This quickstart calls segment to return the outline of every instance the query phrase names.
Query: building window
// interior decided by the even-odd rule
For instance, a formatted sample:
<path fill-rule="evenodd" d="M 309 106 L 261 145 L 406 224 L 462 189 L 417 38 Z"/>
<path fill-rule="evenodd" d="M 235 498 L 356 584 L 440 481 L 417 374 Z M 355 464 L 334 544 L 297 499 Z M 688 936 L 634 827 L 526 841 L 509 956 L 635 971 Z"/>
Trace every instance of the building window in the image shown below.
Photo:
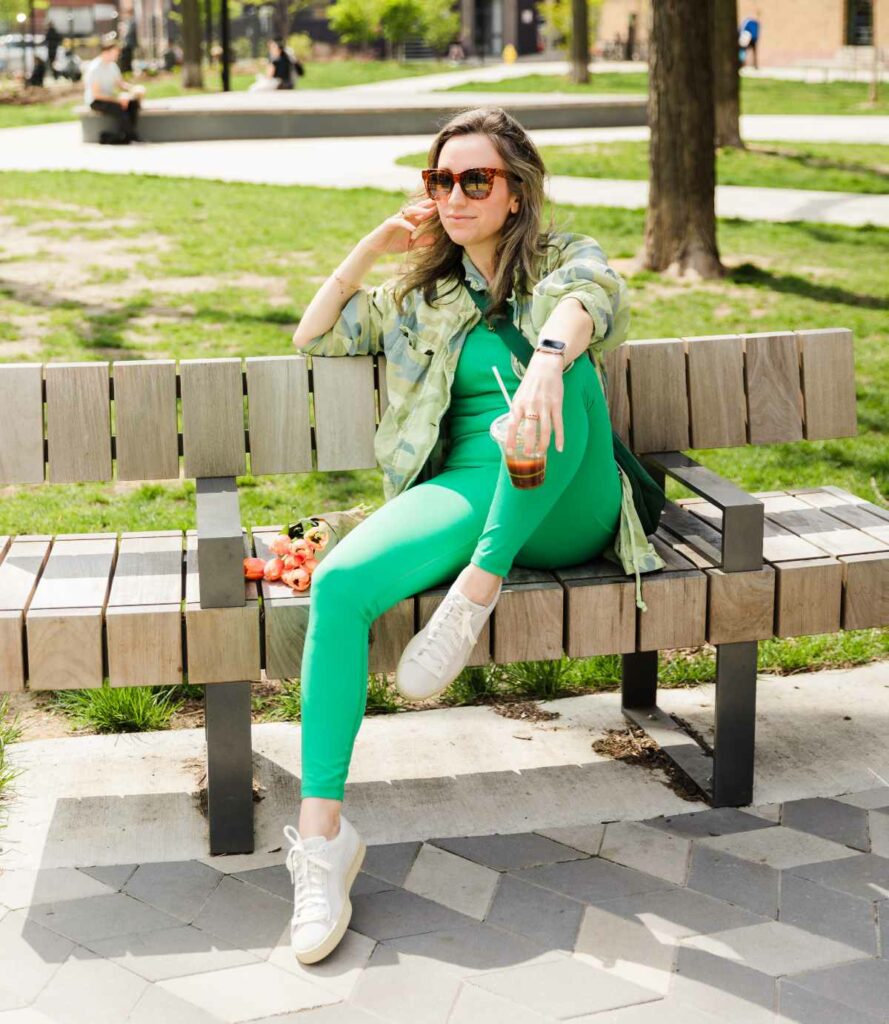
<path fill-rule="evenodd" d="M 873 41 L 873 0 L 847 0 L 846 44 L 854 46 L 871 46 Z"/>

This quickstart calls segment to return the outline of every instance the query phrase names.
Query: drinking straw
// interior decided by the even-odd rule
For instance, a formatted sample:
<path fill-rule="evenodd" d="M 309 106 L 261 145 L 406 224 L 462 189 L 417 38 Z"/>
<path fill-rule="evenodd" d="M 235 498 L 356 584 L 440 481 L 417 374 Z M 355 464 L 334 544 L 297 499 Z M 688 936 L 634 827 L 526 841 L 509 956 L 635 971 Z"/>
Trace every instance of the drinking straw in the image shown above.
<path fill-rule="evenodd" d="M 495 365 L 491 366 L 508 406 L 511 412 L 512 407 L 512 403 L 501 377 Z"/>

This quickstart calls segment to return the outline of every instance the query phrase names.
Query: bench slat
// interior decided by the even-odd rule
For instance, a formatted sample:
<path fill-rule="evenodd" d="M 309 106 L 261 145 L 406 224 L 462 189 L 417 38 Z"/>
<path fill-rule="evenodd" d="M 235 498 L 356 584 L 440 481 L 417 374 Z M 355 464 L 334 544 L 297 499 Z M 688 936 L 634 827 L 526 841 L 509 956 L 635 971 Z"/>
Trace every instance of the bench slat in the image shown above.
<path fill-rule="evenodd" d="M 278 581 L 260 580 L 259 587 L 263 602 L 263 623 L 265 658 L 265 670 L 267 678 L 280 680 L 300 677 L 302 656 L 310 612 L 310 601 L 309 592 L 298 594 L 285 584 Z M 272 557 L 269 546 L 277 535 L 283 532 L 283 524 L 253 528 L 252 539 L 255 556 L 267 559 Z"/>
<path fill-rule="evenodd" d="M 746 380 L 750 444 L 762 444 L 799 440 L 803 438 L 802 426 L 803 404 L 796 337 L 791 332 L 748 334 L 744 336 Z"/>
<path fill-rule="evenodd" d="M 348 357 L 315 357 L 312 363 L 317 470 L 322 471 L 373 468 L 377 465 L 374 450 L 375 424 L 375 406 L 373 380 L 373 356 L 352 356 Z"/>
<path fill-rule="evenodd" d="M 44 479 L 44 445 L 43 441 L 42 364 L 0 364 L 0 483 L 42 483 Z"/>
<path fill-rule="evenodd" d="M 246 364 L 250 442 L 250 466 L 252 475 L 307 472 L 312 470 L 311 433 L 309 419 L 309 394 L 307 362 L 304 355 L 291 356 L 247 357 Z"/>
<path fill-rule="evenodd" d="M 106 361 L 81 363 L 54 363 L 45 365 L 46 387 L 46 414 L 48 453 L 48 481 L 56 483 L 110 480 L 112 476 L 109 365 Z"/>
<path fill-rule="evenodd" d="M 149 535 L 124 533 L 121 537 L 106 612 L 106 630 L 109 682 L 111 686 L 173 685 L 182 681 L 183 531 L 163 531 Z"/>
<path fill-rule="evenodd" d="M 610 417 L 613 428 L 625 445 L 630 446 L 630 402 L 627 375 L 628 369 L 627 346 L 623 345 L 604 353 L 602 357 L 607 377 L 607 384 L 606 388 Z"/>
<path fill-rule="evenodd" d="M 47 536 L 40 538 L 14 538 L 4 537 L 0 543 L 0 638 L 0 692 L 21 692 L 25 688 L 24 631 L 24 612 L 33 593 L 49 552 L 52 539 Z"/>
<path fill-rule="evenodd" d="M 143 362 L 115 361 L 113 365 L 117 475 L 120 480 L 179 479 L 179 458 L 175 360 L 147 360 Z"/>
<path fill-rule="evenodd" d="M 499 664 L 525 660 L 529 661 L 559 659 L 563 652 L 564 590 L 552 572 L 514 566 L 502 584 L 502 591 L 489 622 L 493 621 L 493 660 Z"/>
<path fill-rule="evenodd" d="M 239 358 L 189 359 L 179 361 L 184 463 L 184 476 L 189 477 L 219 477 L 245 475 L 246 469 L 243 388 L 241 362 Z"/>
<path fill-rule="evenodd" d="M 685 339 L 688 362 L 688 386 L 691 448 L 706 448 L 742 446 L 747 442 L 746 409 L 743 366 L 743 340 L 736 335 L 690 337 Z"/>
<path fill-rule="evenodd" d="M 684 343 L 679 339 L 652 339 L 626 343 L 630 372 L 631 413 L 633 450 L 637 452 L 681 451 L 690 448 L 689 431 L 688 395 L 686 388 L 686 361 Z"/>
<path fill-rule="evenodd" d="M 801 362 L 805 399 L 805 436 L 809 440 L 857 436 L 857 423 L 853 342 L 851 331 L 844 329 L 822 329 L 795 332 Z"/>
<path fill-rule="evenodd" d="M 663 570 L 642 577 L 642 595 L 648 610 L 638 616 L 637 651 L 661 650 L 702 645 L 706 638 L 707 577 L 691 561 L 672 549 L 668 533 L 661 526 L 649 539 L 666 564 Z"/>

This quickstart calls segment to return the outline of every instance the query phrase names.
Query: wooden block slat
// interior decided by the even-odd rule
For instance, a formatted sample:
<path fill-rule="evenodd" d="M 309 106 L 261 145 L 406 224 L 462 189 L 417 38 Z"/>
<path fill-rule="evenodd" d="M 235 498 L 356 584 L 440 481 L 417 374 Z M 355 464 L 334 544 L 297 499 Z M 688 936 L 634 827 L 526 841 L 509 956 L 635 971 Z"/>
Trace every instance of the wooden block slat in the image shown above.
<path fill-rule="evenodd" d="M 630 423 L 631 419 L 629 395 L 627 345 L 623 344 L 616 348 L 603 353 L 602 357 L 607 377 L 606 391 L 610 417 L 613 428 L 625 445 L 630 446 Z"/>
<path fill-rule="evenodd" d="M 44 479 L 42 364 L 23 363 L 0 365 L 0 484 L 17 483 L 42 483 Z"/>
<path fill-rule="evenodd" d="M 686 360 L 684 343 L 679 339 L 631 341 L 625 345 L 629 359 L 632 431 L 632 450 L 638 453 L 658 451 L 684 450 L 690 448 L 688 398 L 686 384 Z"/>
<path fill-rule="evenodd" d="M 791 495 L 784 497 L 767 497 L 762 499 L 767 519 L 820 548 L 822 552 L 833 555 L 856 554 L 878 551 L 889 551 L 889 544 L 818 509 L 813 508 Z M 791 503 L 795 503 L 802 507 L 792 507 Z"/>
<path fill-rule="evenodd" d="M 889 627 L 889 556 L 879 553 L 858 555 L 842 556 L 839 560 L 843 567 L 843 591 L 842 628 L 846 630 Z"/>
<path fill-rule="evenodd" d="M 414 634 L 415 600 L 413 596 L 398 602 L 372 622 L 369 635 L 368 671 L 375 673 L 389 673 L 395 671 L 404 649 Z M 478 643 L 483 643 L 484 629 Z M 468 664 L 482 663 L 469 660 Z M 485 629 L 489 628 L 486 622 Z"/>
<path fill-rule="evenodd" d="M 178 432 L 175 360 L 147 360 L 143 361 L 114 361 L 113 366 L 117 473 L 120 480 L 158 480 L 179 478 Z"/>
<path fill-rule="evenodd" d="M 112 476 L 109 365 L 106 361 L 80 363 L 54 363 L 45 365 L 48 457 L 47 481 L 55 483 L 109 480 Z"/>
<path fill-rule="evenodd" d="M 704 643 L 706 638 L 707 582 L 705 574 L 671 548 L 668 536 L 660 529 L 649 539 L 666 564 L 664 570 L 642 576 L 642 596 L 647 606 L 647 611 L 639 613 L 637 647 L 638 651 L 673 649 L 680 647 L 698 646 Z"/>
<path fill-rule="evenodd" d="M 633 576 L 624 574 L 621 566 L 601 556 L 595 559 L 575 565 L 552 570 L 552 574 L 562 585 L 565 591 L 564 629 L 565 635 L 565 653 L 571 657 L 586 657 L 606 654 L 629 653 L 635 651 L 636 633 L 635 581 Z"/>
<path fill-rule="evenodd" d="M 751 444 L 763 444 L 798 440 L 802 439 L 803 402 L 800 381 L 799 360 L 796 339 L 792 332 L 749 334 L 744 336 L 745 356 L 745 375 L 748 407 L 749 439 Z"/>
<path fill-rule="evenodd" d="M 289 356 L 247 357 L 246 364 L 251 473 L 255 475 L 312 471 L 311 436 L 309 414 L 309 394 L 307 361 L 304 355 Z"/>
<path fill-rule="evenodd" d="M 188 682 L 196 684 L 236 681 L 261 681 L 259 601 L 256 582 L 244 580 L 246 603 L 243 607 L 201 608 L 197 558 L 197 533 L 193 529 L 186 532 L 186 641 Z M 250 545 L 245 533 L 244 540 L 245 557 L 250 554 Z"/>
<path fill-rule="evenodd" d="M 300 677 L 303 652 L 310 612 L 310 591 L 299 594 L 280 581 L 263 581 L 258 581 L 263 603 L 265 658 L 265 670 L 267 678 L 280 680 Z M 269 548 L 276 536 L 283 532 L 283 524 L 253 528 L 252 533 L 253 549 L 256 557 L 267 559 L 273 556 Z"/>
<path fill-rule="evenodd" d="M 795 332 L 801 363 L 805 410 L 805 436 L 809 440 L 857 436 L 855 373 L 852 331 L 845 329 L 822 329 Z"/>
<path fill-rule="evenodd" d="M 493 620 L 493 660 L 498 664 L 525 661 L 559 659 L 563 653 L 564 590 L 551 572 L 515 566 L 504 580 L 500 596 L 488 624 Z"/>
<path fill-rule="evenodd" d="M 116 554 L 117 535 L 106 535 L 98 538 L 55 540 L 26 615 L 29 685 L 32 690 L 101 687 L 104 679 L 102 626 L 109 584 Z"/>
<path fill-rule="evenodd" d="M 22 691 L 25 686 L 25 641 L 24 614 L 43 568 L 51 546 L 50 538 L 30 540 L 25 538 L 4 538 L 0 548 L 4 551 L 0 564 L 0 692 L 11 692 Z"/>
<path fill-rule="evenodd" d="M 181 604 L 183 596 L 183 533 L 164 531 L 154 535 L 122 534 L 105 616 L 109 679 L 110 686 L 172 685 L 182 682 L 182 621 Z"/>
<path fill-rule="evenodd" d="M 182 417 L 184 472 L 185 477 L 242 476 L 246 471 L 246 465 L 242 371 L 240 358 L 182 359 L 179 364 Z"/>
<path fill-rule="evenodd" d="M 374 440 L 376 427 L 372 356 L 353 356 L 349 357 L 314 357 L 312 364 L 317 470 L 359 469 L 376 467 Z"/>
<path fill-rule="evenodd" d="M 777 563 L 775 636 L 786 637 L 836 632 L 840 629 L 843 583 L 843 566 L 839 560 L 829 557 Z"/>
<path fill-rule="evenodd" d="M 818 507 L 824 514 L 877 540 L 889 545 L 889 522 L 865 508 L 862 504 L 837 503 L 832 505 L 822 505 Z"/>
<path fill-rule="evenodd" d="M 744 359 L 742 338 L 735 335 L 689 337 L 685 339 L 688 362 L 690 440 L 692 448 L 708 448 L 742 446 L 747 442 L 746 413 L 743 364 Z"/>

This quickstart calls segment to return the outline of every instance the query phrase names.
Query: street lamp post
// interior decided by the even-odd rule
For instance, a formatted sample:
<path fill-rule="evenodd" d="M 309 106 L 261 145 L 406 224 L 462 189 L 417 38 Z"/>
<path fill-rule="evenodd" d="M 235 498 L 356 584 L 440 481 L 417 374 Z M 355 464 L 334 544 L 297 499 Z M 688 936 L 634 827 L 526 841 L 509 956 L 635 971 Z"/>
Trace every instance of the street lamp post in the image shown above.
<path fill-rule="evenodd" d="M 229 19 L 228 0 L 221 0 L 220 19 L 220 30 L 222 54 L 221 58 L 222 62 L 221 72 L 222 76 L 222 90 L 225 92 L 230 91 L 230 56 Z"/>

